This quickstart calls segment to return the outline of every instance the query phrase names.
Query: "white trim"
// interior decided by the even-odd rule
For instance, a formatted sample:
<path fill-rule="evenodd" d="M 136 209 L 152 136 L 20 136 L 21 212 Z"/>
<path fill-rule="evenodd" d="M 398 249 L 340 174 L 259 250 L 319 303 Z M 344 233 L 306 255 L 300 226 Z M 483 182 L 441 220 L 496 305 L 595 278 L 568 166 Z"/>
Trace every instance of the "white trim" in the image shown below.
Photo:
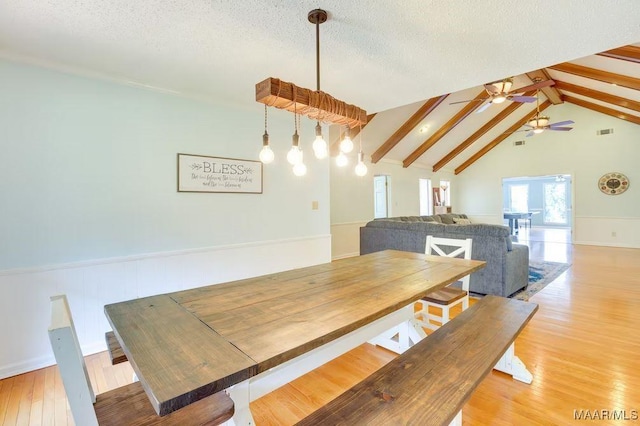
<path fill-rule="evenodd" d="M 627 217 L 607 216 L 575 216 L 576 219 L 588 219 L 609 220 L 625 220 L 640 221 L 640 217 Z"/>
<path fill-rule="evenodd" d="M 332 261 L 334 260 L 338 260 L 347 258 L 359 256 L 361 254 L 358 252 L 350 252 L 352 253 L 348 253 L 342 254 L 338 256 L 332 257 Z"/>
<path fill-rule="evenodd" d="M 52 353 L 50 355 L 33 358 L 15 363 L 9 364 L 4 366 L 0 366 L 0 378 L 6 378 L 11 377 L 28 372 L 51 366 L 56 364 L 55 358 Z M 104 342 L 100 343 L 96 342 L 91 344 L 82 346 L 82 352 L 84 356 L 95 354 L 107 350 L 106 343 Z"/>
<path fill-rule="evenodd" d="M 629 244 L 617 243 L 613 243 L 597 241 L 576 241 L 572 244 L 580 245 L 597 246 L 611 247 L 624 248 L 640 248 L 640 245 Z"/>
<path fill-rule="evenodd" d="M 356 225 L 363 226 L 365 225 L 370 221 L 374 219 L 369 219 L 371 220 L 359 221 L 349 222 L 333 223 L 330 225 L 331 227 L 344 226 L 351 226 Z"/>
<path fill-rule="evenodd" d="M 17 275 L 31 273 L 38 273 L 56 270 L 78 268 L 90 266 L 103 265 L 141 260 L 152 258 L 162 258 L 209 252 L 271 245 L 276 244 L 290 243 L 320 239 L 330 238 L 331 234 L 325 234 L 306 237 L 301 237 L 285 239 L 250 242 L 188 249 L 161 252 L 137 254 L 135 255 L 89 260 L 31 267 L 0 270 L 0 276 Z"/>

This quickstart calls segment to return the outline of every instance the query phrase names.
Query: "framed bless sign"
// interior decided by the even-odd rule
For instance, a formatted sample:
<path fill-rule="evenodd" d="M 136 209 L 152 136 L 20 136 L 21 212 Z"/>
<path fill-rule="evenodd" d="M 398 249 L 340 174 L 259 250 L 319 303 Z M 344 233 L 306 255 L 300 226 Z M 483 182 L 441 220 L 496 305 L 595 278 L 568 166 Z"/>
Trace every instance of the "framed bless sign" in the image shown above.
<path fill-rule="evenodd" d="M 202 192 L 225 193 L 244 193 L 259 194 L 263 193 L 262 182 L 262 163 L 257 161 L 214 157 L 177 153 L 178 182 L 177 187 L 178 192 Z"/>

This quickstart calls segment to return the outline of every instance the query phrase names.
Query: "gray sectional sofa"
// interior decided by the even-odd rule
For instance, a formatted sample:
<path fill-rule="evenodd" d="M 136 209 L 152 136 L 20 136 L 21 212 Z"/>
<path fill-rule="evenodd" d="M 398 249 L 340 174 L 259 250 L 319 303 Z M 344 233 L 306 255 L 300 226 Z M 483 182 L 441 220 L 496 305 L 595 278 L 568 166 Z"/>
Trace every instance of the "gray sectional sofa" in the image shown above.
<path fill-rule="evenodd" d="M 499 295 L 506 297 L 527 286 L 528 282 L 529 250 L 527 246 L 512 243 L 508 226 L 485 224 L 454 224 L 454 218 L 467 218 L 463 214 L 442 214 L 441 215 L 400 217 L 373 220 L 360 229 L 360 255 L 390 249 L 424 253 L 427 234 L 438 237 L 462 239 L 473 238 L 472 259 L 487 261 L 486 267 L 472 274 L 470 281 L 470 291 L 474 293 Z"/>

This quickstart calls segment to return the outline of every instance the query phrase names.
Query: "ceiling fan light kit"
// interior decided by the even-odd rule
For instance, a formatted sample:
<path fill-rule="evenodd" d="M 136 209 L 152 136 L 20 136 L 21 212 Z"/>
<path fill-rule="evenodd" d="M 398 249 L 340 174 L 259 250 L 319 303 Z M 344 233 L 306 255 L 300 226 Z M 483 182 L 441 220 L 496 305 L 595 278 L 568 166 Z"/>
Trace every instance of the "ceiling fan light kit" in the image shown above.
<path fill-rule="evenodd" d="M 360 128 L 367 123 L 367 114 L 365 110 L 359 107 L 340 100 L 320 90 L 320 55 L 319 26 L 328 20 L 328 15 L 326 11 L 321 9 L 314 9 L 307 14 L 308 21 L 316 26 L 316 90 L 307 89 L 279 79 L 270 77 L 255 85 L 256 101 L 265 104 L 265 132 L 263 136 L 263 148 L 260 154 L 260 159 L 265 164 L 273 161 L 273 153 L 269 145 L 269 139 L 267 129 L 267 107 L 274 107 L 294 113 L 295 131 L 291 150 L 288 155 L 288 162 L 294 165 L 294 174 L 301 176 L 306 173 L 306 165 L 303 171 L 302 152 L 298 143 L 299 137 L 297 132 L 299 116 L 304 115 L 317 121 L 316 129 L 316 137 L 312 146 L 316 158 L 322 159 L 328 156 L 328 146 L 322 135 L 322 129 L 320 122 L 345 126 L 347 130 L 344 138 L 340 144 L 340 154 L 336 160 L 339 166 L 346 165 L 348 160 L 345 154 L 353 151 L 353 142 L 350 138 L 349 129 L 360 126 Z M 360 152 L 358 156 L 358 167 L 355 173 L 360 176 L 366 174 L 366 167 L 363 162 L 362 143 L 360 135 Z"/>

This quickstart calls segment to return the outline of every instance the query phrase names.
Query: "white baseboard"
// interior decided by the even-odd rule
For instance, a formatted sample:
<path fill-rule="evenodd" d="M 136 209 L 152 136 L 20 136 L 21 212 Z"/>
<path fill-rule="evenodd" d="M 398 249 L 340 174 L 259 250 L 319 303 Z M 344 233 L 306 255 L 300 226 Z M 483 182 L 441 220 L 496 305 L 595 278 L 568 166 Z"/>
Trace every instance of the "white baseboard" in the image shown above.
<path fill-rule="evenodd" d="M 358 252 L 354 252 L 350 253 L 344 253 L 338 256 L 332 257 L 332 260 L 338 260 L 353 257 L 358 256 L 361 254 Z"/>

